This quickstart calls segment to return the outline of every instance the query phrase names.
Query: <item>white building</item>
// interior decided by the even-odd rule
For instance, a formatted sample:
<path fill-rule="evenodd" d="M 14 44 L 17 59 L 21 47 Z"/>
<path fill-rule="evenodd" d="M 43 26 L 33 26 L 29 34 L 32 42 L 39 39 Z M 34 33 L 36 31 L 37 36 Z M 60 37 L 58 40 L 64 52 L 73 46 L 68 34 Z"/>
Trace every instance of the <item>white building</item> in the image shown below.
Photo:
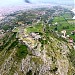
<path fill-rule="evenodd" d="M 66 38 L 66 30 L 61 31 L 62 35 L 63 33 L 62 37 L 65 38 Z"/>

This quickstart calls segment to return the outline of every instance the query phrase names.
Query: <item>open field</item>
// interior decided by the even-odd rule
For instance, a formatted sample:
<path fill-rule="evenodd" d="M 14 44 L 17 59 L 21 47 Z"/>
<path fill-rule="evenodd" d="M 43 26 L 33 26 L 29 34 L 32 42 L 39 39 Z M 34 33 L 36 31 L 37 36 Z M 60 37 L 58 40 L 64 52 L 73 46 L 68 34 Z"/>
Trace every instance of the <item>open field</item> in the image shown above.
<path fill-rule="evenodd" d="M 28 33 L 33 32 L 42 32 L 43 31 L 43 27 L 42 23 L 38 23 L 37 25 L 26 28 L 26 29 Z"/>
<path fill-rule="evenodd" d="M 75 24 L 75 20 L 71 19 L 72 20 L 68 20 L 68 23 L 73 24 Z"/>
<path fill-rule="evenodd" d="M 69 19 L 65 19 L 65 17 L 63 16 L 59 16 L 61 17 L 54 17 L 52 24 L 50 27 L 50 30 L 58 31 L 59 33 L 63 30 L 66 30 L 67 31 L 67 35 L 71 34 L 71 32 L 75 30 L 75 20 Z M 75 40 L 74 36 L 75 37 L 74 35 L 73 35 L 69 36 L 71 37 Z M 58 24 L 55 24 L 56 23 Z"/>

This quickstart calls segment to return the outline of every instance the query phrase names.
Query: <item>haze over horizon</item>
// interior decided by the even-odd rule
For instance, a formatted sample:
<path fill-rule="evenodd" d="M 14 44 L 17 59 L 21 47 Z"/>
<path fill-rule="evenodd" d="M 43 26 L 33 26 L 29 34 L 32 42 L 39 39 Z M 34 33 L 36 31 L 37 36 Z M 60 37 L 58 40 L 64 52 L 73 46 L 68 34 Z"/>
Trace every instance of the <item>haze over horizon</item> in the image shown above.
<path fill-rule="evenodd" d="M 62 4 L 73 5 L 74 7 L 75 3 L 75 0 L 29 0 L 30 2 L 34 4 L 45 3 L 53 3 Z M 0 0 L 0 7 L 6 7 L 11 6 L 24 5 L 25 3 L 25 1 L 23 0 Z"/>
<path fill-rule="evenodd" d="M 3 14 L 16 11 L 23 9 L 21 10 L 26 9 L 38 7 L 47 6 L 48 4 L 49 8 L 52 4 L 59 5 L 65 5 L 63 4 L 67 5 L 71 5 L 73 8 L 75 4 L 75 0 L 61 0 L 63 1 L 59 0 L 27 0 L 31 2 L 30 3 L 26 3 L 26 1 L 24 0 L 0 0 L 0 15 Z"/>

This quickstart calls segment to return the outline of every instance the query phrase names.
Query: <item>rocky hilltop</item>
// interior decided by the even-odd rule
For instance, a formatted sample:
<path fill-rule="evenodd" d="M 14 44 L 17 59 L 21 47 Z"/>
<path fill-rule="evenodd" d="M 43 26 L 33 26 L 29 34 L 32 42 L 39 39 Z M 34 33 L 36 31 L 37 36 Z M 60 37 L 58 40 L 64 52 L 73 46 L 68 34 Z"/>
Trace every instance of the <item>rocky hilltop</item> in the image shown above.
<path fill-rule="evenodd" d="M 0 26 L 0 62 L 0 75 L 75 75 L 75 41 L 72 40 L 75 40 L 75 30 L 74 32 L 75 27 L 74 24 L 75 26 L 74 20 L 71 19 L 73 15 L 73 13 L 72 12 L 68 10 L 57 6 L 58 7 L 53 7 L 49 9 L 45 8 L 32 10 L 26 12 L 22 12 L 8 15 L 5 19 L 1 21 Z M 63 33 L 60 32 L 64 32 L 64 33 L 65 38 L 61 37 L 63 34 Z"/>
<path fill-rule="evenodd" d="M 67 42 L 66 42 L 53 36 L 51 32 L 48 33 L 47 30 L 43 31 L 43 27 L 44 27 L 40 22 L 39 24 L 34 26 L 35 27 L 28 27 L 24 29 L 20 28 L 19 29 L 18 28 L 19 32 L 15 33 L 16 32 L 14 28 L 13 33 L 12 37 L 13 36 L 14 43 L 15 41 L 16 43 L 12 48 L 10 47 L 13 45 L 11 44 L 6 50 L 7 51 L 3 50 L 0 54 L 0 61 L 1 59 L 0 66 L 0 74 L 3 75 L 70 75 L 75 74 L 75 70 L 73 64 L 70 60 L 71 50 L 73 51 L 72 45 L 71 47 Z M 36 27 L 37 29 L 35 34 L 35 32 L 31 32 L 33 29 L 34 31 Z M 32 30 L 30 29 L 33 28 Z M 39 31 L 41 32 L 36 32 Z M 15 38 L 16 36 L 16 39 L 14 39 Z M 10 49 L 8 48 L 11 48 L 12 49 Z M 38 28 L 39 27 L 41 28 Z M 11 42 L 12 43 L 12 40 Z"/>

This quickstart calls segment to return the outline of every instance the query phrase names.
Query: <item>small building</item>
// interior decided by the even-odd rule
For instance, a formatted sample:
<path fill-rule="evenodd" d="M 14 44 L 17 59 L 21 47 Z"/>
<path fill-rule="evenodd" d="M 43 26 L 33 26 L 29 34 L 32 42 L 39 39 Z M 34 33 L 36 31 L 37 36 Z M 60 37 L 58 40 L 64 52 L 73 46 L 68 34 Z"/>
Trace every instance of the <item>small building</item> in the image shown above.
<path fill-rule="evenodd" d="M 55 25 L 59 24 L 57 23 L 56 21 Z"/>
<path fill-rule="evenodd" d="M 73 43 L 73 39 L 69 39 L 69 43 Z"/>
<path fill-rule="evenodd" d="M 75 30 L 70 33 L 73 35 L 75 34 Z"/>
<path fill-rule="evenodd" d="M 2 28 L 0 31 L 0 34 L 4 34 L 5 32 Z"/>
<path fill-rule="evenodd" d="M 75 50 L 75 45 L 73 47 Z"/>
<path fill-rule="evenodd" d="M 65 36 L 68 38 L 71 36 L 67 35 Z"/>
<path fill-rule="evenodd" d="M 63 33 L 62 37 L 65 38 L 66 38 L 66 30 L 61 31 L 62 35 Z"/>
<path fill-rule="evenodd" d="M 70 45 L 74 46 L 73 45 L 73 39 L 71 37 L 69 40 Z"/>

